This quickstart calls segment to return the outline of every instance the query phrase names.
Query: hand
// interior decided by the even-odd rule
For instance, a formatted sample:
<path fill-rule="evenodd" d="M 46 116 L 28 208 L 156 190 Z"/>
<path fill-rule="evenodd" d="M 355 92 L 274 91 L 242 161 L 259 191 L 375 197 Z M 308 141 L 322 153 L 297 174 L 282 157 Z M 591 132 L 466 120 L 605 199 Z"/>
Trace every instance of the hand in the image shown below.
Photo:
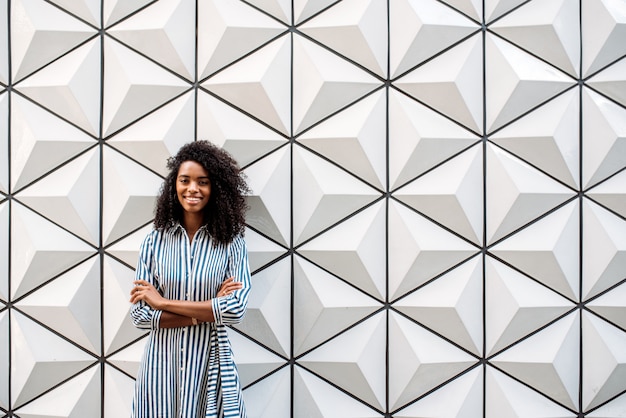
<path fill-rule="evenodd" d="M 236 282 L 234 281 L 234 277 L 231 277 L 227 279 L 221 284 L 220 288 L 217 293 L 217 297 L 223 297 L 227 296 L 231 294 L 236 290 L 241 289 L 244 285 L 240 282 Z"/>
<path fill-rule="evenodd" d="M 131 295 L 130 302 L 134 304 L 142 300 L 152 307 L 154 309 L 160 309 L 162 302 L 166 300 L 157 290 L 153 285 L 148 282 L 144 280 L 137 280 L 133 282 L 134 286 L 130 293 Z"/>

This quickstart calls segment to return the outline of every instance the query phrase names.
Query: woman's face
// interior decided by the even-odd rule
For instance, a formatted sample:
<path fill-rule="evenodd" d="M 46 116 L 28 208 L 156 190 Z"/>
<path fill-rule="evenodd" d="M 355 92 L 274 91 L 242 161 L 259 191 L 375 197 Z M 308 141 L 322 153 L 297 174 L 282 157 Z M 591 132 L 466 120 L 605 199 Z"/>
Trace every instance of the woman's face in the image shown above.
<path fill-rule="evenodd" d="M 176 190 L 178 199 L 183 209 L 184 215 L 198 215 L 202 216 L 204 207 L 206 206 L 209 200 L 211 192 L 211 185 L 207 170 L 200 164 L 195 161 L 185 161 L 180 165 L 176 180 Z"/>

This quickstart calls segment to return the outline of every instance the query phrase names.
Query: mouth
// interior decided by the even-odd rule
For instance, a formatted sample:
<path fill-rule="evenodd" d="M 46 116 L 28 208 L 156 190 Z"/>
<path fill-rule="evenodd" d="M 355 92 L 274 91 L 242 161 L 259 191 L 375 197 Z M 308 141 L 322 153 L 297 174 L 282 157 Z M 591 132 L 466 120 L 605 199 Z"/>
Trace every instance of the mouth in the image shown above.
<path fill-rule="evenodd" d="M 194 197 L 188 196 L 183 196 L 184 200 L 191 204 L 195 204 L 201 202 L 202 198 L 203 197 L 192 196 Z"/>

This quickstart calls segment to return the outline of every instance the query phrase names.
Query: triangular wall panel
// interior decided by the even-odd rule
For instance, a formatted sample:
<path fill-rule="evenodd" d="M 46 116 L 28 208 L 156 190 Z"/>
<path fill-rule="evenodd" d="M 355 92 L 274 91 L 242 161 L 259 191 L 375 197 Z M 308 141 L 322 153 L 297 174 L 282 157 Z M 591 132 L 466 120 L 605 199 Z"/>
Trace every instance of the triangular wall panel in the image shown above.
<path fill-rule="evenodd" d="M 93 255 L 96 251 L 93 247 L 47 220 L 24 206 L 14 203 L 11 207 L 11 267 L 10 276 L 11 294 L 10 298 L 14 299 L 22 296 Z"/>
<path fill-rule="evenodd" d="M 402 205 L 392 201 L 390 206 L 389 223 L 389 235 L 392 242 L 389 248 L 389 299 L 395 299 L 419 287 L 466 260 L 478 252 L 477 248 L 459 237 L 429 221 L 421 215 Z"/>
<path fill-rule="evenodd" d="M 549 0 L 542 2 L 527 2 L 507 15 L 491 24 L 490 28 L 496 33 L 555 66 L 573 76 L 577 76 L 579 72 L 578 64 L 580 60 L 579 11 L 579 3 L 565 0 Z"/>
<path fill-rule="evenodd" d="M 572 89 L 545 104 L 490 136 L 491 141 L 567 185 L 573 188 L 579 188 L 580 124 L 575 122 L 579 120 L 580 114 L 579 93 L 578 89 Z"/>
<path fill-rule="evenodd" d="M 626 105 L 625 82 L 622 75 L 626 67 L 626 59 L 623 58 L 616 63 L 610 66 L 606 69 L 592 77 L 587 81 L 587 85 L 591 87 L 622 105 Z"/>
<path fill-rule="evenodd" d="M 314 263 L 355 287 L 380 300 L 385 299 L 385 268 L 383 264 L 385 250 L 383 244 L 385 232 L 385 209 L 381 201 L 361 211 L 357 214 L 340 223 L 335 227 L 298 247 L 298 253 Z"/>
<path fill-rule="evenodd" d="M 272 128 L 286 135 L 291 134 L 291 110 L 289 105 L 292 86 L 284 84 L 284 80 L 291 79 L 290 64 L 291 38 L 283 36 L 251 54 L 204 82 L 202 87 L 250 115 L 261 120 Z"/>
<path fill-rule="evenodd" d="M 483 373 L 481 368 L 476 367 L 468 372 L 463 374 L 455 379 L 451 382 L 435 390 L 427 396 L 423 397 L 394 413 L 393 417 L 404 418 L 419 416 L 429 417 L 446 416 L 468 417 L 482 414 L 483 408 Z"/>
<path fill-rule="evenodd" d="M 107 32 L 130 47 L 189 80 L 193 79 L 194 67 L 194 48 L 195 28 L 184 23 L 195 19 L 195 8 L 192 2 L 182 2 L 178 0 L 167 0 L 154 3 L 116 25 Z"/>
<path fill-rule="evenodd" d="M 481 355 L 483 348 L 483 328 L 480 324 L 484 315 L 482 303 L 483 295 L 483 263 L 481 257 L 475 257 L 470 260 L 394 303 L 394 308 L 426 327 L 443 336 L 474 355 Z"/>
<path fill-rule="evenodd" d="M 541 392 L 556 402 L 568 408 L 573 409 L 577 407 L 579 394 L 580 334 L 580 320 L 578 314 L 571 314 L 554 323 L 509 349 L 497 355 L 490 362 L 509 375 Z"/>
<path fill-rule="evenodd" d="M 11 321 L 11 340 L 13 344 L 11 351 L 11 357 L 14 370 L 11 374 L 11 401 L 13 406 L 19 406 L 31 400 L 52 388 L 62 381 L 73 376 L 95 363 L 97 359 L 86 353 L 62 338 L 45 329 L 18 312 L 14 312 Z"/>
<path fill-rule="evenodd" d="M 11 16 L 12 20 L 21 24 L 11 26 L 11 37 L 23 40 L 12 44 L 11 55 L 12 76 L 14 81 L 22 79 L 47 64 L 55 60 L 95 35 L 96 31 L 92 28 L 59 9 L 49 4 L 27 0 L 12 1 Z"/>
<path fill-rule="evenodd" d="M 27 187 L 16 194 L 20 202 L 41 214 L 69 231 L 94 245 L 99 244 L 100 196 L 100 155 L 97 148 L 91 150 L 71 161 L 37 182 Z"/>
<path fill-rule="evenodd" d="M 285 26 L 260 11 L 241 2 L 212 0 L 198 3 L 198 77 L 203 79 L 255 50 L 287 29 Z"/>
<path fill-rule="evenodd" d="M 289 307 L 279 303 L 292 293 L 291 274 L 291 258 L 284 258 L 255 274 L 256 291 L 250 299 L 246 321 L 235 328 L 262 344 L 277 354 L 285 357 L 289 356 L 291 342 L 290 337 L 291 324 Z"/>
<path fill-rule="evenodd" d="M 287 418 L 291 416 L 291 406 L 292 380 L 290 370 L 287 366 L 283 368 L 243 391 L 247 409 L 258 411 L 254 414 L 259 417 L 268 418 L 278 417 L 283 418 Z"/>
<path fill-rule="evenodd" d="M 67 12 L 93 26 L 98 27 L 100 23 L 100 7 L 99 3 L 93 0 L 56 0 L 50 3 L 55 4 Z"/>
<path fill-rule="evenodd" d="M 35 418 L 45 416 L 63 416 L 67 417 L 82 416 L 94 416 L 100 413 L 101 407 L 101 398 L 102 386 L 98 367 L 94 367 L 47 393 L 39 398 L 34 402 L 17 409 L 20 417 L 29 418 Z"/>
<path fill-rule="evenodd" d="M 475 362 L 475 358 L 434 335 L 408 320 L 398 315 L 392 314 L 390 318 L 389 330 L 390 362 L 389 368 L 390 380 L 390 400 L 393 410 L 417 398 L 472 366 Z"/>
<path fill-rule="evenodd" d="M 99 293 L 100 281 L 100 265 L 97 258 L 91 258 L 21 300 L 16 305 L 20 310 L 44 324 L 53 330 L 95 354 L 100 354 L 101 343 L 99 326 L 101 322 Z"/>
<path fill-rule="evenodd" d="M 587 410 L 596 407 L 600 404 L 626 391 L 625 377 L 626 369 L 626 359 L 621 348 L 626 342 L 626 333 L 599 318 L 585 312 L 583 316 L 582 331 L 585 335 L 582 349 L 593 355 L 585 357 L 582 364 L 583 372 L 589 376 L 583 384 L 582 399 L 583 407 Z"/>
<path fill-rule="evenodd" d="M 185 138 L 193 137 L 195 116 L 194 95 L 190 92 L 179 97 L 145 117 L 141 119 L 107 140 L 107 144 L 164 177 L 167 175 L 166 163 L 168 158 L 175 154 L 176 150 L 185 143 Z"/>
<path fill-rule="evenodd" d="M 285 365 L 285 359 L 265 349 L 251 340 L 236 332 L 229 332 L 229 338 L 232 342 L 234 354 L 237 360 L 239 375 L 242 386 L 246 387 L 274 372 L 278 369 Z"/>
<path fill-rule="evenodd" d="M 582 30 L 583 36 L 582 40 L 583 50 L 582 62 L 583 76 L 588 76 L 596 72 L 620 57 L 626 55 L 626 45 L 620 41 L 626 31 L 626 16 L 624 12 L 624 6 L 622 2 L 610 0 L 597 1 L 589 0 L 581 0 Z"/>
<path fill-rule="evenodd" d="M 104 44 L 105 72 L 104 83 L 109 86 L 103 98 L 102 111 L 103 135 L 110 135 L 132 122 L 183 93 L 189 86 L 189 84 L 122 44 L 110 39 L 106 38 Z"/>
<path fill-rule="evenodd" d="M 611 288 L 620 282 L 625 278 L 624 271 L 626 260 L 626 242 L 624 233 L 626 226 L 626 222 L 600 206 L 584 199 L 583 212 L 583 241 L 582 298 L 585 300 Z"/>
<path fill-rule="evenodd" d="M 582 123 L 583 129 L 582 134 L 584 138 L 590 138 L 589 142 L 584 140 L 582 147 L 582 169 L 583 187 L 588 188 L 611 176 L 626 166 L 626 108 L 617 104 L 595 92 L 588 89 L 583 89 L 583 97 L 582 102 L 583 110 Z"/>
<path fill-rule="evenodd" d="M 479 246 L 482 242 L 483 220 L 483 175 L 482 146 L 475 146 L 422 176 L 414 181 L 395 191 L 394 195 L 401 201 L 433 220 Z"/>
<path fill-rule="evenodd" d="M 380 81 L 358 67 L 351 64 L 302 37 L 294 37 L 293 44 L 293 97 L 292 108 L 293 130 L 296 134 L 318 122 L 376 89 L 382 85 Z"/>
<path fill-rule="evenodd" d="M 386 51 L 387 30 L 385 25 L 376 25 L 370 24 L 377 21 L 388 12 L 385 2 L 381 0 L 349 0 L 347 1 L 339 2 L 327 10 L 304 23 L 299 27 L 302 32 L 335 51 L 380 76 L 385 77 L 387 56 Z"/>
<path fill-rule="evenodd" d="M 379 314 L 363 322 L 300 358 L 298 363 L 326 380 L 343 389 L 348 391 L 370 406 L 380 409 L 384 403 L 385 387 L 384 381 L 385 369 L 380 362 L 385 356 L 384 336 L 386 330 L 384 314 Z"/>
<path fill-rule="evenodd" d="M 11 105 L 11 189 L 15 191 L 19 190 L 73 157 L 95 144 L 95 140 L 80 130 L 37 105 L 17 95 L 13 95 Z"/>
<path fill-rule="evenodd" d="M 336 334 L 351 326 L 356 322 L 378 310 L 381 306 L 376 300 L 355 290 L 347 284 L 318 268 L 311 263 L 298 257 L 295 259 L 294 274 L 294 300 L 295 304 L 294 315 L 294 322 L 299 325 L 294 331 L 294 354 L 299 355 L 331 338 Z"/>
<path fill-rule="evenodd" d="M 386 125 L 386 102 L 384 92 L 380 91 L 367 97 L 307 131 L 298 137 L 298 142 L 327 158 L 378 189 L 384 189 L 386 174 L 386 162 L 385 157 L 386 151 L 384 145 L 379 139 L 385 135 Z"/>
<path fill-rule="evenodd" d="M 449 159 L 478 141 L 480 138 L 467 130 L 400 92 L 390 89 L 388 102 L 389 112 L 388 126 L 389 132 L 389 184 L 391 189 L 395 189 Z"/>
<path fill-rule="evenodd" d="M 566 417 L 570 418 L 574 416 L 570 411 L 545 397 L 541 394 L 534 391 L 530 388 L 492 368 L 488 366 L 485 380 L 485 397 L 486 401 L 485 408 L 485 416 L 492 418 L 504 415 L 515 416 L 536 416 L 557 418 Z"/>
<path fill-rule="evenodd" d="M 102 79 L 101 68 L 102 64 L 101 49 L 101 40 L 95 39 L 73 50 L 31 76 L 16 84 L 16 89 L 32 100 L 91 135 L 98 136 L 100 126 L 101 112 L 100 108 L 102 95 L 101 88 Z"/>
<path fill-rule="evenodd" d="M 483 42 L 481 36 L 474 36 L 444 51 L 437 56 L 395 81 L 394 85 L 426 105 L 474 132 L 480 133 L 483 129 L 483 78 L 477 75 L 483 73 Z"/>
<path fill-rule="evenodd" d="M 196 119 L 197 138 L 207 139 L 223 148 L 233 155 L 241 166 L 245 167 L 270 153 L 286 143 L 286 138 L 264 125 L 231 107 L 214 97 L 199 90 L 197 98 Z"/>
<path fill-rule="evenodd" d="M 296 177 L 293 183 L 293 197 L 294 201 L 293 214 L 293 230 L 295 244 L 300 244 L 337 222 L 373 202 L 379 197 L 380 193 L 366 184 L 337 167 L 303 149 L 293 148 L 293 171 Z"/>
<path fill-rule="evenodd" d="M 390 68 L 393 78 L 400 76 L 428 59 L 452 46 L 477 30 L 478 26 L 466 17 L 449 7 L 434 0 L 420 1 L 400 0 L 390 5 L 389 21 L 390 25 L 390 41 L 394 46 L 390 51 Z"/>
<path fill-rule="evenodd" d="M 296 406 L 294 410 L 295 416 L 316 416 L 320 417 L 338 414 L 343 417 L 377 418 L 382 416 L 379 413 L 347 395 L 331 385 L 316 377 L 311 373 L 301 368 L 296 368 L 294 386 L 294 400 Z M 326 401 L 322 403 L 316 402 L 316 399 L 325 399 Z"/>
<path fill-rule="evenodd" d="M 493 131 L 503 126 L 517 117 L 564 91 L 575 84 L 574 80 L 512 45 L 494 36 L 487 36 L 485 46 L 486 74 L 486 126 L 489 131 Z"/>

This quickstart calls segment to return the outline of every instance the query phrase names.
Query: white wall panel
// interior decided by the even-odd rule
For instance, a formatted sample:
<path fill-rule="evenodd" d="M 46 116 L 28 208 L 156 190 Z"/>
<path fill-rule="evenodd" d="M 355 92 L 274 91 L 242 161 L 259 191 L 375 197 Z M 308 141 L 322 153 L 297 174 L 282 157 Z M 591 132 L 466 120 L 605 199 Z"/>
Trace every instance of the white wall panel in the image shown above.
<path fill-rule="evenodd" d="M 155 197 L 166 171 L 165 162 L 184 142 L 207 138 L 231 152 L 245 170 L 251 190 L 246 235 L 253 274 L 249 309 L 245 321 L 230 330 L 250 417 L 457 417 L 626 417 L 626 4 L 623 0 L 0 0 L 0 417 L 127 417 L 145 334 L 130 324 L 128 298 L 140 241 L 150 228 Z"/>

